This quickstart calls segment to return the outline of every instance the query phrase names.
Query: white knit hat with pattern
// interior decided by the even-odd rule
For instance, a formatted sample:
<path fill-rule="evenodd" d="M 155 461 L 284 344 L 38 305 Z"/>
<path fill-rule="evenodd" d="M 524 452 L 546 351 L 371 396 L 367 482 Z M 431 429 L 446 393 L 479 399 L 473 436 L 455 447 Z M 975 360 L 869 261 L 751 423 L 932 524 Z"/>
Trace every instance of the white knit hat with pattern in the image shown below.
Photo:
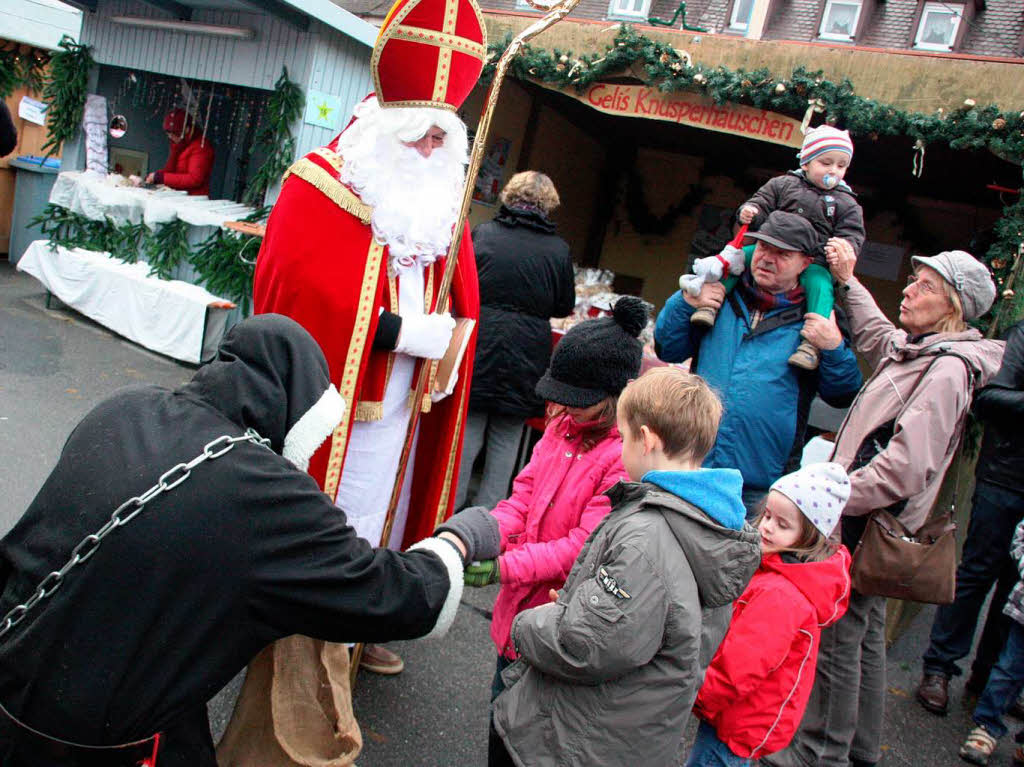
<path fill-rule="evenodd" d="M 785 475 L 772 484 L 770 490 L 776 491 L 789 498 L 823 535 L 828 536 L 832 533 L 849 498 L 851 486 L 847 473 L 840 464 L 829 462 L 808 464 L 795 472 Z"/>
<path fill-rule="evenodd" d="M 839 151 L 847 154 L 852 159 L 854 148 L 848 131 L 826 125 L 822 125 L 808 130 L 804 136 L 802 146 L 798 156 L 800 166 L 805 165 L 815 158 L 829 151 Z"/>

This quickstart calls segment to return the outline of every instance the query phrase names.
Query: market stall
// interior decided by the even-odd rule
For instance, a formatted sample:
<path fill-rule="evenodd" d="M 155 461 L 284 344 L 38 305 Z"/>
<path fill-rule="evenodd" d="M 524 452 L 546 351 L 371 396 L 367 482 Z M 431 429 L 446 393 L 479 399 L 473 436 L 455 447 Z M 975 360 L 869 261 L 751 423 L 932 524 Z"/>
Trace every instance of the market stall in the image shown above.
<path fill-rule="evenodd" d="M 238 221 L 263 217 L 264 211 L 229 200 L 214 200 L 172 189 L 135 187 L 118 175 L 88 171 L 60 173 L 52 188 L 47 208 L 37 221 L 47 240 L 34 240 L 16 265 L 41 281 L 48 291 L 90 318 L 150 349 L 195 364 L 210 358 L 225 331 L 248 313 L 249 282 L 258 239 L 231 229 Z"/>

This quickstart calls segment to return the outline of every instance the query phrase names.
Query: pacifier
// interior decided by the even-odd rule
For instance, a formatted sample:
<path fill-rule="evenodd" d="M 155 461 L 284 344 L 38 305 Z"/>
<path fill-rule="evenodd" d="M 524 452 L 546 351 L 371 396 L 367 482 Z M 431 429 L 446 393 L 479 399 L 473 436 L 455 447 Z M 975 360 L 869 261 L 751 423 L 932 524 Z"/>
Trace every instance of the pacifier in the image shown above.
<path fill-rule="evenodd" d="M 825 188 L 831 189 L 837 186 L 841 179 L 837 175 L 830 173 L 826 173 L 822 178 L 822 183 Z"/>

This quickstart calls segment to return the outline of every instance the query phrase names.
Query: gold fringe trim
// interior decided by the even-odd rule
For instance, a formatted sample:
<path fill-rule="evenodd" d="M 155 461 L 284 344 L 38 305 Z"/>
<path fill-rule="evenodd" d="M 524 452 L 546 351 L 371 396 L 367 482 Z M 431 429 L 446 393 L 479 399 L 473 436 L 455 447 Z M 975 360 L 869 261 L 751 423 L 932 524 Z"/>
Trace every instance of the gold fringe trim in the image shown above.
<path fill-rule="evenodd" d="M 364 224 L 370 224 L 373 211 L 372 207 L 364 203 L 350 190 L 327 171 L 307 158 L 303 158 L 292 165 L 284 178 L 294 175 L 315 187 L 342 209 L 356 217 Z"/>
<path fill-rule="evenodd" d="M 383 402 L 365 401 L 367 402 L 358 402 L 355 409 L 354 416 L 355 420 L 364 422 L 381 420 L 383 416 Z"/>

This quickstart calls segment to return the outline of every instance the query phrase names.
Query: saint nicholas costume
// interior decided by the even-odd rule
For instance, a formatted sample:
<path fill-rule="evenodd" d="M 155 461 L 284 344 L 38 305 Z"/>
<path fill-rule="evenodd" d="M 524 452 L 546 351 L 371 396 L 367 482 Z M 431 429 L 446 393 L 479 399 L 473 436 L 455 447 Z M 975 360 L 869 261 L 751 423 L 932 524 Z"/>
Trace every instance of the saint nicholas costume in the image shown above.
<path fill-rule="evenodd" d="M 431 397 L 438 361 L 395 352 L 399 318 L 435 312 L 447 259 L 444 251 L 425 258 L 395 257 L 373 227 L 374 209 L 343 181 L 343 134 L 292 165 L 270 217 L 255 271 L 254 304 L 256 312 L 276 312 L 297 320 L 317 339 L 329 363 L 331 380 L 351 406 L 343 422 L 311 461 L 309 472 L 361 535 L 376 545 L 380 540 L 413 405 L 421 410 L 389 544 L 397 549 L 427 535 L 452 512 L 473 362 L 473 338 L 469 342 L 452 392 L 439 402 Z M 336 767 L 351 764 L 361 744 L 359 729 L 351 715 L 346 648 L 327 645 L 320 652 L 305 637 L 293 637 L 270 648 L 252 664 L 234 716 L 217 752 L 221 767 L 290 767 L 297 764 Z M 386 17 L 371 58 L 376 100 L 382 110 L 423 107 L 456 111 L 477 81 L 487 52 L 482 15 L 473 0 L 399 0 Z M 477 277 L 469 231 L 463 231 L 449 301 L 439 309 L 474 321 L 480 312 Z M 413 390 L 422 365 L 430 366 L 427 391 L 413 404 Z"/>

